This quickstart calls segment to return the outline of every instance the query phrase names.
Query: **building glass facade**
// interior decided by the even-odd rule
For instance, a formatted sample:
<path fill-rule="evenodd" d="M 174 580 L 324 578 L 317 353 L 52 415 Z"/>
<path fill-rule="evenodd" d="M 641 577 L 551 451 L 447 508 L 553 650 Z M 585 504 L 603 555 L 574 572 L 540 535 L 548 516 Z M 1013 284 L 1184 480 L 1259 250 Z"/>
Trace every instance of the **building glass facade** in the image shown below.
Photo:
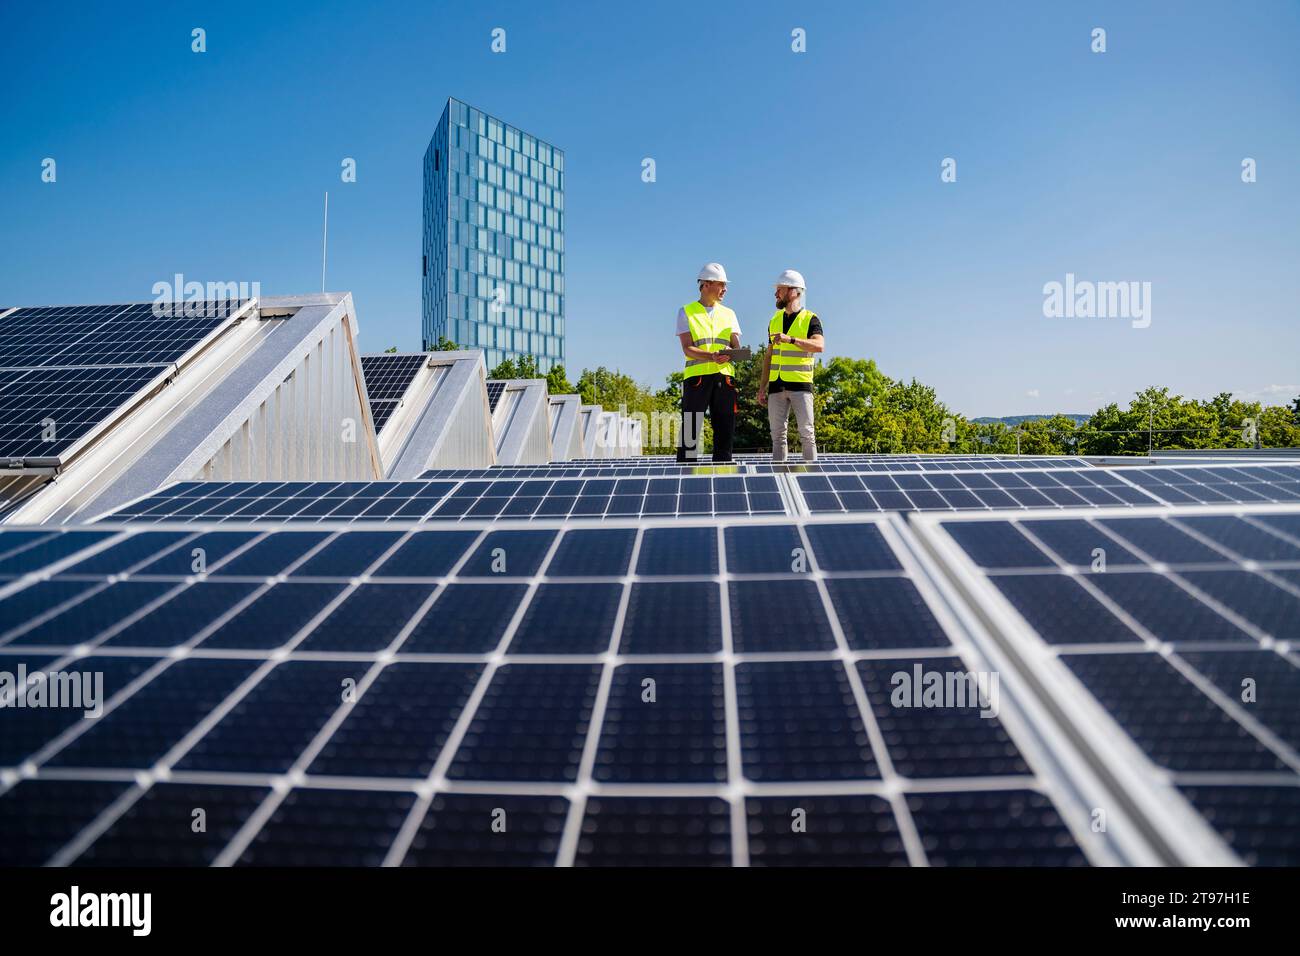
<path fill-rule="evenodd" d="M 424 157 L 422 321 L 423 349 L 433 350 L 444 337 L 465 348 L 483 348 L 489 371 L 505 359 L 533 355 L 544 373 L 565 360 L 564 297 L 564 156 L 561 150 L 456 99 L 449 100 Z"/>

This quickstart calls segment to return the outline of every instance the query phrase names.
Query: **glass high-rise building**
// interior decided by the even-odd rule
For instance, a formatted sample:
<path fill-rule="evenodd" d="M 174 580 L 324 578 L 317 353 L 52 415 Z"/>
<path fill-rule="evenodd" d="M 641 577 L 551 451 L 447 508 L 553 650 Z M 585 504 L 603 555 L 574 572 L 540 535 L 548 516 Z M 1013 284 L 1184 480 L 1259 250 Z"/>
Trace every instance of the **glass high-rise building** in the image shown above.
<path fill-rule="evenodd" d="M 488 370 L 507 358 L 533 355 L 544 372 L 565 360 L 564 297 L 564 151 L 454 98 L 449 100 L 424 157 L 422 319 L 423 349 L 433 350 L 444 337 L 465 348 L 483 348 Z"/>

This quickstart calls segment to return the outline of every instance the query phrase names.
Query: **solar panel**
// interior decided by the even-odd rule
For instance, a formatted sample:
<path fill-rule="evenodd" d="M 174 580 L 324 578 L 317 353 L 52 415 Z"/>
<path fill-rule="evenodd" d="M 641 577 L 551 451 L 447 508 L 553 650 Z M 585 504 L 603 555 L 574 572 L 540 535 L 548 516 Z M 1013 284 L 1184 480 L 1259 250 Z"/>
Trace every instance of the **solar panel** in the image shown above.
<path fill-rule="evenodd" d="M 377 434 L 381 431 L 401 403 L 396 401 L 375 401 L 371 400 L 370 406 L 375 429 Z"/>
<path fill-rule="evenodd" d="M 1007 626 L 1009 644 L 1054 692 L 1057 706 L 1072 713 L 1108 765 L 1130 764 L 1140 785 L 1156 795 L 1173 831 L 1194 845 L 1198 826 L 1223 842 L 1206 837 L 1200 860 L 1221 860 L 1224 845 L 1247 863 L 1300 864 L 1300 844 L 1287 837 L 1270 841 L 1272 833 L 1294 833 L 1300 825 L 1300 803 L 1288 795 L 1300 792 L 1300 724 L 1294 702 L 1300 692 L 1300 662 L 1291 650 L 1300 635 L 1300 513 L 1256 510 L 1212 513 L 1180 506 L 1155 514 L 1113 514 L 1041 520 L 1035 515 L 971 521 L 948 518 L 935 523 L 1014 614 Z M 1179 479 L 1190 486 L 1206 477 L 1200 469 Z M 990 593 L 980 590 L 971 599 L 983 602 Z M 1089 707 L 1104 718 L 1093 722 Z"/>
<path fill-rule="evenodd" d="M 506 382 L 489 380 L 486 384 L 490 411 L 494 414 L 506 387 Z"/>
<path fill-rule="evenodd" d="M 249 304 L 240 302 L 182 303 L 176 315 L 158 315 L 152 303 L 129 305 L 22 308 L 0 318 L 0 459 L 57 459 L 71 451 L 144 390 L 161 384 L 184 357 L 218 332 Z"/>
<path fill-rule="evenodd" d="M 0 369 L 67 366 L 161 364 L 175 361 L 247 306 L 244 300 L 178 303 L 175 314 L 157 313 L 153 303 L 123 305 L 21 308 L 0 319 Z"/>
<path fill-rule="evenodd" d="M 64 710 L 14 709 L 0 751 L 0 860 L 6 863 L 248 865 L 958 864 L 972 862 L 1083 864 L 1104 852 L 1083 839 L 1088 816 L 1049 768 L 1008 692 L 997 715 L 981 715 L 987 699 L 936 710 L 899 708 L 893 700 L 896 674 L 973 672 L 983 660 L 882 518 L 795 522 L 778 518 L 608 520 L 601 525 L 397 524 L 318 531 L 293 526 L 107 526 L 45 534 L 0 530 L 0 562 L 24 556 L 24 574 L 0 587 L 0 670 L 26 663 L 104 675 L 103 716 L 91 721 Z M 194 806 L 206 808 L 207 832 L 194 840 L 188 826 Z M 504 813 L 511 824 L 500 834 L 491 825 Z"/>
<path fill-rule="evenodd" d="M 368 394 L 372 404 L 377 401 L 400 401 L 417 374 L 428 362 L 428 355 L 380 355 L 362 355 L 362 366 Z"/>
<path fill-rule="evenodd" d="M 68 449 L 144 388 L 168 374 L 167 366 L 128 366 L 91 368 L 49 368 L 0 372 L 0 458 L 55 458 Z"/>
<path fill-rule="evenodd" d="M 367 482 L 182 482 L 120 508 L 113 517 L 163 521 L 245 521 L 265 518 L 296 521 L 379 521 L 417 518 L 434 521 L 458 521 L 493 517 L 527 519 L 575 518 L 595 520 L 619 516 L 758 514 L 783 513 L 786 507 L 774 476 L 693 476 L 643 479 L 534 480 Z"/>
<path fill-rule="evenodd" d="M 762 458 L 739 456 L 731 464 L 690 464 L 679 462 L 674 458 L 649 456 L 619 459 L 577 459 L 533 465 L 467 469 L 436 469 L 425 473 L 422 477 L 441 479 L 457 478 L 480 479 L 488 478 L 583 477 L 602 475 L 629 476 L 663 476 L 705 469 L 737 474 L 799 474 L 951 471 L 955 470 L 1052 469 L 1058 470 L 1092 468 L 1085 460 L 1070 458 L 1034 459 L 1030 458 L 994 459 L 988 457 L 947 460 L 923 460 L 885 461 L 845 455 L 829 455 L 815 463 L 774 465 L 766 455 Z"/>

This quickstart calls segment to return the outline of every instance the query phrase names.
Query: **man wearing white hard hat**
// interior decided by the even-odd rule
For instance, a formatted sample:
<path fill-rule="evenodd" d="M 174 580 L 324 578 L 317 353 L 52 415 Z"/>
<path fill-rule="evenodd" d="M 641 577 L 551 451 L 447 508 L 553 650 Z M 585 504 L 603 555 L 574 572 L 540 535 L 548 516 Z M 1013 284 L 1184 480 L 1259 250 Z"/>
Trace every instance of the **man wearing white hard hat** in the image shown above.
<path fill-rule="evenodd" d="M 721 264 L 710 262 L 701 269 L 697 278 L 699 298 L 681 307 L 677 315 L 676 332 L 686 361 L 682 392 L 682 425 L 676 460 L 686 462 L 697 461 L 705 411 L 709 414 L 713 429 L 713 461 L 731 461 L 737 402 L 731 353 L 740 349 L 740 327 L 734 312 L 721 303 L 727 289 L 727 276 Z"/>
<path fill-rule="evenodd" d="M 787 269 L 776 279 L 775 294 L 776 310 L 769 323 L 769 348 L 765 355 L 758 391 L 758 402 L 768 407 L 774 463 L 786 460 L 789 412 L 794 411 L 804 460 L 810 462 L 816 460 L 816 450 L 813 405 L 813 376 L 815 355 L 824 351 L 823 327 L 818 316 L 804 307 L 805 281 L 798 271 Z"/>

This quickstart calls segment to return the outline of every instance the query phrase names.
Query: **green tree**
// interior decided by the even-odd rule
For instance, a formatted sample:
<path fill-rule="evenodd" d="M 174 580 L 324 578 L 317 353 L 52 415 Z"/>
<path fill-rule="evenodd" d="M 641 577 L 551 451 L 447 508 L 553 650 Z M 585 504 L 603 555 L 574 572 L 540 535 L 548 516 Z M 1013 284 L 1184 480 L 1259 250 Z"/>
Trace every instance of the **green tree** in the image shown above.
<path fill-rule="evenodd" d="M 572 394 L 577 390 L 568 380 L 564 365 L 555 365 L 546 376 L 547 381 L 548 393 L 554 395 Z"/>
<path fill-rule="evenodd" d="M 524 355 L 514 359 L 505 359 L 489 372 L 489 379 L 520 379 L 541 378 L 545 377 L 539 371 L 537 360 L 533 355 Z"/>

